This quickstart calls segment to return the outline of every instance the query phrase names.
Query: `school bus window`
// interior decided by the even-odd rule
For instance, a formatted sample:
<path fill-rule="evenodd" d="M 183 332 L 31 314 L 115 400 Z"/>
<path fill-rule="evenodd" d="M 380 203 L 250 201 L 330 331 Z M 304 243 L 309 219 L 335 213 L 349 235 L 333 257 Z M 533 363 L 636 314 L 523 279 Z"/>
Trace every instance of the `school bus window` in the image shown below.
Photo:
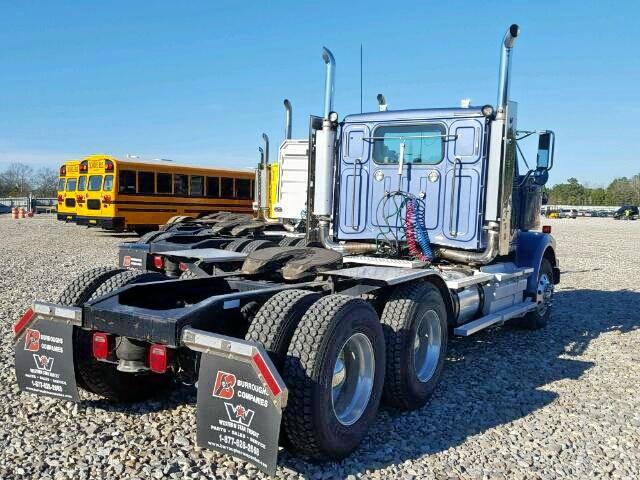
<path fill-rule="evenodd" d="M 136 172 L 129 170 L 121 170 L 119 173 L 119 192 L 127 194 L 136 194 Z"/>
<path fill-rule="evenodd" d="M 221 177 L 221 198 L 233 198 L 234 194 L 234 191 L 233 178 L 227 178 L 223 177 L 222 179 Z"/>
<path fill-rule="evenodd" d="M 86 187 L 86 185 L 87 177 L 83 175 L 84 176 L 80 176 L 78 180 L 77 190 L 80 191 L 85 191 Z"/>
<path fill-rule="evenodd" d="M 104 185 L 103 190 L 106 191 L 111 191 L 113 187 L 113 175 L 106 175 L 104 179 Z"/>
<path fill-rule="evenodd" d="M 203 176 L 199 176 L 193 175 L 195 176 L 191 176 L 191 182 L 190 195 L 200 197 L 204 194 L 203 188 L 204 188 L 203 182 L 204 178 Z"/>
<path fill-rule="evenodd" d="M 58 191 L 64 191 L 65 187 L 65 179 L 61 178 L 62 179 L 59 179 L 58 187 Z"/>
<path fill-rule="evenodd" d="M 212 198 L 220 198 L 220 181 L 219 177 L 207 177 L 207 197 Z"/>
<path fill-rule="evenodd" d="M 91 191 L 98 191 L 101 189 L 102 185 L 102 176 L 100 175 L 92 175 L 89 177 L 88 186 L 88 190 Z"/>
<path fill-rule="evenodd" d="M 174 174 L 174 195 L 188 195 L 188 176 L 181 174 Z"/>
<path fill-rule="evenodd" d="M 172 175 L 169 173 L 157 173 L 157 194 L 172 194 Z"/>
<path fill-rule="evenodd" d="M 72 192 L 76 190 L 76 187 L 77 179 L 68 179 L 67 184 L 67 188 L 65 189 L 69 192 Z"/>
<path fill-rule="evenodd" d="M 251 183 L 250 179 L 236 179 L 235 186 L 236 184 L 236 198 L 241 199 L 251 199 Z"/>
<path fill-rule="evenodd" d="M 138 172 L 138 193 L 145 194 L 151 194 L 155 193 L 155 174 L 152 172 Z"/>

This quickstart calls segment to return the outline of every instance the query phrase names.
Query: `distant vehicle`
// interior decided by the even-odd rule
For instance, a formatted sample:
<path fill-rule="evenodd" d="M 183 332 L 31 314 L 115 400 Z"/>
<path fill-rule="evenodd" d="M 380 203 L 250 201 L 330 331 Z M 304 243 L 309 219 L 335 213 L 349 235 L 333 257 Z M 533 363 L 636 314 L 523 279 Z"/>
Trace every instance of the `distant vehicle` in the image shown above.
<path fill-rule="evenodd" d="M 578 211 L 575 209 L 562 209 L 558 214 L 558 218 L 567 218 L 576 219 L 578 215 Z"/>
<path fill-rule="evenodd" d="M 614 219 L 618 220 L 622 219 L 633 220 L 637 219 L 640 214 L 638 206 L 634 206 L 626 205 L 628 206 L 623 206 L 618 209 L 613 215 Z"/>

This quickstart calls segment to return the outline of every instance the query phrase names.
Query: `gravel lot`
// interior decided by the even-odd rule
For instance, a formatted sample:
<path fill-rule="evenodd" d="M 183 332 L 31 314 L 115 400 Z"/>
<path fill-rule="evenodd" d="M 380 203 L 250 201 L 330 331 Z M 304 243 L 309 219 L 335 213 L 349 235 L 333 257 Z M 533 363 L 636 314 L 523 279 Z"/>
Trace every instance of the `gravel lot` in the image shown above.
<path fill-rule="evenodd" d="M 429 405 L 406 415 L 384 410 L 362 446 L 353 456 L 338 464 L 310 465 L 282 452 L 277 476 L 284 478 L 583 478 L 587 477 L 640 478 L 640 348 L 640 222 L 617 222 L 611 219 L 552 220 L 563 276 L 557 293 L 552 321 L 544 331 L 524 332 L 505 327 L 495 328 L 472 337 L 452 341 L 443 381 Z M 16 221 L 0 215 L 0 259 L 6 273 L 0 277 L 0 478 L 80 479 L 141 478 L 253 478 L 258 475 L 253 466 L 195 447 L 195 393 L 183 387 L 156 401 L 127 407 L 113 405 L 89 396 L 79 405 L 19 393 L 14 376 L 11 326 L 34 299 L 52 300 L 73 277 L 92 266 L 115 264 L 117 244 L 129 237 L 60 224 L 48 216 Z"/>

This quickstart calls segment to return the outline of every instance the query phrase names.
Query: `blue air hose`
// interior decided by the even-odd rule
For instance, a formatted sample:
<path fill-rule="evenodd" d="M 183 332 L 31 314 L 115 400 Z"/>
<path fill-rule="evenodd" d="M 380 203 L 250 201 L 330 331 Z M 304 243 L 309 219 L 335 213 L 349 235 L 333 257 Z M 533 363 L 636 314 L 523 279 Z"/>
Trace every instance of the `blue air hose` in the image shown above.
<path fill-rule="evenodd" d="M 410 200 L 413 204 L 413 225 L 416 239 L 427 261 L 431 262 L 435 258 L 431 247 L 428 232 L 425 225 L 425 210 L 424 203 L 417 199 Z"/>

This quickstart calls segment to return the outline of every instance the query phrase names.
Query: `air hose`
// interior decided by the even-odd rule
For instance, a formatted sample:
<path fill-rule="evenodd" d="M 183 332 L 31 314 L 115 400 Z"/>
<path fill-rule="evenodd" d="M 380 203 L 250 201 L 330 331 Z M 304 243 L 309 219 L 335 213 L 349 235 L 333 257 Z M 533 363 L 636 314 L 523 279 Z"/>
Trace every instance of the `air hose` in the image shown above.
<path fill-rule="evenodd" d="M 425 226 L 425 211 L 424 204 L 419 200 L 415 198 L 411 198 L 407 200 L 406 209 L 406 217 L 405 224 L 407 244 L 409 249 L 410 254 L 418 258 L 423 261 L 432 262 L 434 255 L 430 243 L 428 232 Z"/>

